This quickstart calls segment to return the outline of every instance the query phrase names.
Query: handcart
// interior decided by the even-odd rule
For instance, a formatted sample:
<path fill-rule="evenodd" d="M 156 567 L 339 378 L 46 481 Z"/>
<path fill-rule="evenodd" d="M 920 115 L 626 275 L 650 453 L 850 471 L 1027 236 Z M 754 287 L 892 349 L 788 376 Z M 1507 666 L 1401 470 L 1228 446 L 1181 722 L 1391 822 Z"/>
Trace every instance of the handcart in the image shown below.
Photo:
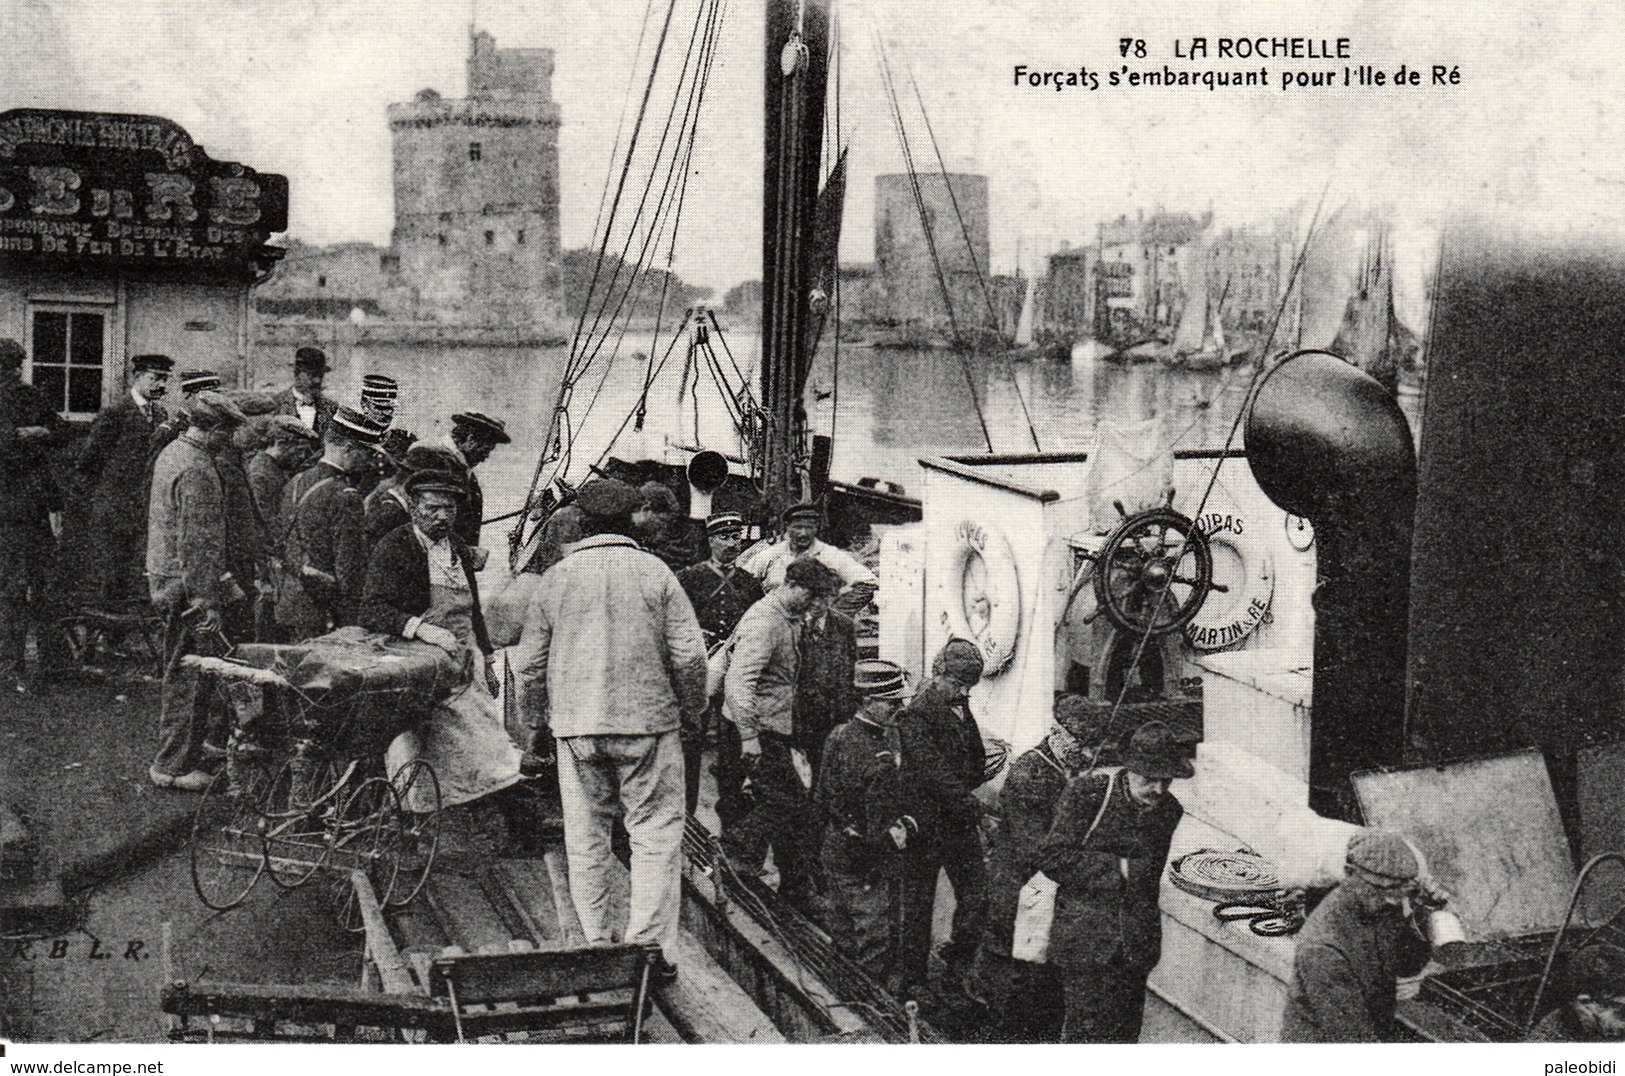
<path fill-rule="evenodd" d="M 281 888 L 297 888 L 324 871 L 339 880 L 339 920 L 356 932 L 363 926 L 354 888 L 347 881 L 356 871 L 366 876 L 382 907 L 404 907 L 421 893 L 433 867 L 439 841 L 440 787 L 432 765 L 415 758 L 386 773 L 385 752 L 396 736 L 418 727 L 459 682 L 460 671 L 441 651 L 423 644 L 347 628 L 299 645 L 243 644 L 225 658 L 189 656 L 183 660 L 231 711 L 233 731 L 224 766 L 204 792 L 195 814 L 190 845 L 191 876 L 198 896 L 211 910 L 226 911 L 241 904 L 263 876 Z"/>

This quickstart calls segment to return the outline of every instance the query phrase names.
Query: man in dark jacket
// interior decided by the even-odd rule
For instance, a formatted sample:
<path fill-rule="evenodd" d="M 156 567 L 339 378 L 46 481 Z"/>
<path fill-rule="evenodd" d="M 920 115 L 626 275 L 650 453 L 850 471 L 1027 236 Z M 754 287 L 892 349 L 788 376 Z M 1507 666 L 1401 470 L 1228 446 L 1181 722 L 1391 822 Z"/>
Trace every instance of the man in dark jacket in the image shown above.
<path fill-rule="evenodd" d="M 282 492 L 289 480 L 307 467 L 319 445 L 319 438 L 294 418 L 278 415 L 259 423 L 265 447 L 251 456 L 245 467 L 256 506 L 269 527 L 273 527 L 280 507 Z"/>
<path fill-rule="evenodd" d="M 1057 699 L 1054 724 L 1045 740 L 1015 759 L 998 797 L 1001 819 L 989 856 L 988 918 L 976 960 L 975 989 L 988 1003 L 994 1022 L 990 1041 L 1009 1043 L 1043 1043 L 1059 1041 L 1065 1016 L 1063 979 L 1057 967 L 1012 959 L 1013 929 L 1020 891 L 1039 870 L 1040 850 L 1054 823 L 1056 804 L 1070 780 L 1092 761 L 1092 747 L 1103 733 L 1103 713 L 1079 695 L 1067 694 Z"/>
<path fill-rule="evenodd" d="M 1395 1026 L 1396 978 L 1418 973 L 1429 960 L 1430 945 L 1413 920 L 1411 898 L 1432 886 L 1420 880 L 1419 862 L 1408 843 L 1398 833 L 1366 829 L 1350 839 L 1346 853 L 1345 880 L 1312 911 L 1298 936 L 1281 1035 L 1282 1042 L 1350 1043 L 1399 1041 Z"/>
<path fill-rule="evenodd" d="M 213 455 L 245 417 L 228 399 L 214 392 L 203 392 L 193 401 L 190 427 L 163 450 L 154 466 L 145 568 L 152 601 L 163 613 L 165 623 L 163 679 L 158 752 L 149 770 L 149 779 L 159 787 L 202 792 L 212 779 L 204 769 L 206 736 L 222 754 L 227 744 L 223 722 L 215 722 L 208 693 L 198 692 L 197 673 L 183 667 L 180 660 L 187 654 L 219 656 L 226 651 L 222 613 L 230 603 L 243 597 L 226 573 L 226 512 L 223 488 Z"/>
<path fill-rule="evenodd" d="M 412 474 L 424 470 L 460 472 L 463 465 L 447 448 L 413 442 L 402 452 L 395 475 L 368 494 L 364 501 L 364 538 L 370 554 L 384 537 L 400 526 L 411 521 L 410 509 L 405 487 Z"/>
<path fill-rule="evenodd" d="M 156 431 L 169 415 L 158 401 L 165 395 L 173 361 L 165 355 L 136 355 L 131 361 L 132 378 L 129 391 L 115 403 L 103 408 L 94 421 L 76 463 L 86 513 L 74 543 L 84 554 L 86 593 L 93 600 L 115 606 L 145 599 L 147 589 L 142 578 L 149 484 L 149 449 Z"/>
<path fill-rule="evenodd" d="M 706 524 L 711 558 L 677 573 L 677 579 L 690 600 L 706 642 L 708 654 L 714 654 L 727 643 L 745 612 L 764 596 L 757 579 L 735 564 L 743 545 L 744 521 L 737 513 L 717 513 Z M 700 767 L 705 735 L 711 726 L 720 729 L 716 774 L 718 785 L 717 813 L 725 832 L 743 815 L 742 784 L 744 779 L 737 728 L 720 717 L 720 691 L 712 700 L 699 730 L 684 742 L 687 807 L 691 815 L 697 807 L 700 788 Z"/>
<path fill-rule="evenodd" d="M 280 566 L 276 597 L 276 623 L 289 641 L 302 641 L 355 622 L 355 608 L 364 584 L 367 562 L 363 533 L 363 501 L 350 476 L 370 466 L 383 431 L 375 423 L 349 408 L 339 408 L 327 430 L 323 459 L 290 481 L 284 491 L 278 519 Z"/>
<path fill-rule="evenodd" d="M 24 654 L 30 625 L 34 627 L 40 658 L 40 681 L 47 681 L 61 673 L 67 657 L 59 634 L 50 627 L 56 544 L 50 513 L 62 511 L 63 500 L 50 472 L 50 450 L 63 443 L 69 434 L 66 425 L 38 390 L 20 380 L 25 357 L 23 347 L 14 339 L 0 339 L 0 692 L 27 692 L 24 674 Z"/>
<path fill-rule="evenodd" d="M 899 770 L 901 761 L 895 728 L 896 709 L 907 687 L 903 670 L 891 662 L 872 660 L 859 663 L 854 676 L 863 700 L 853 719 L 834 728 L 827 740 L 815 796 L 824 816 L 822 863 L 829 886 L 829 926 L 835 948 L 882 985 L 890 974 L 896 939 L 896 889 L 903 853 L 919 828 L 903 799 Z"/>
<path fill-rule="evenodd" d="M 475 474 L 475 469 L 485 462 L 497 446 L 512 443 L 502 420 L 476 412 L 455 414 L 452 419 L 451 445 L 460 456 L 468 478 L 468 497 L 460 513 L 456 526 L 458 536 L 467 547 L 479 547 L 484 506 L 482 489 Z"/>
<path fill-rule="evenodd" d="M 274 413 L 293 417 L 319 437 L 325 436 L 330 421 L 337 410 L 337 405 L 322 393 L 325 377 L 331 368 L 324 351 L 311 345 L 297 348 L 295 355 L 292 386 L 276 395 Z"/>
<path fill-rule="evenodd" d="M 903 995 L 913 995 L 926 986 L 938 873 L 946 869 L 955 897 L 952 934 L 944 952 L 950 976 L 962 976 L 968 969 L 984 926 L 987 877 L 980 836 L 981 806 L 973 791 L 985 782 L 985 751 L 979 727 L 968 705 L 968 691 L 981 680 L 984 664 L 980 650 L 969 640 L 951 639 L 934 658 L 931 676 L 899 715 L 905 793 L 920 822 L 923 837 L 906 852 L 901 889 L 902 921 L 897 977 Z"/>
<path fill-rule="evenodd" d="M 1052 830 L 1040 848 L 1039 869 L 1058 884 L 1047 959 L 1062 975 L 1066 1008 L 1063 1042 L 1137 1043 L 1143 1018 L 1145 982 L 1161 956 L 1159 886 L 1172 838 L 1184 809 L 1168 790 L 1171 780 L 1193 776 L 1193 768 L 1169 726 L 1152 720 L 1131 737 L 1121 773 L 1095 771 L 1071 783 L 1058 801 Z"/>
<path fill-rule="evenodd" d="M 854 687 L 854 671 L 857 660 L 855 625 L 850 618 L 831 607 L 841 587 L 840 577 L 831 570 L 820 565 L 824 572 L 825 586 L 809 613 L 801 635 L 801 657 L 792 741 L 806 752 L 815 776 L 820 772 L 821 753 L 825 740 L 835 728 L 851 719 L 858 705 L 858 697 Z"/>

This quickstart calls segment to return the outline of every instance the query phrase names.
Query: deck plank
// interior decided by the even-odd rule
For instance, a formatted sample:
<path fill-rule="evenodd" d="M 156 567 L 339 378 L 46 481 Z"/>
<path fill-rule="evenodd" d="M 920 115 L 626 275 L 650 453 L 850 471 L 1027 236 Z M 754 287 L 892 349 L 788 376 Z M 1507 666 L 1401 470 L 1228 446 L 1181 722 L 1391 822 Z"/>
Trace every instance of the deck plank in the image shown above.
<path fill-rule="evenodd" d="M 427 891 L 431 907 L 451 943 L 471 952 L 479 952 L 484 947 L 494 945 L 505 952 L 512 935 L 475 880 L 458 874 L 449 873 L 431 879 Z"/>

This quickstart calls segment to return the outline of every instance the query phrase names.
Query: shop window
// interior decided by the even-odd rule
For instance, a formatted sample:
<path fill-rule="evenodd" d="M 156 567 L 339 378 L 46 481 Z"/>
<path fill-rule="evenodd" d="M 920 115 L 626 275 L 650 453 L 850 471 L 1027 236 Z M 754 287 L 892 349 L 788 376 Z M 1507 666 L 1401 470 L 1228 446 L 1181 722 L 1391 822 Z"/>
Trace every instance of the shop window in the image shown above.
<path fill-rule="evenodd" d="M 482 147 L 480 142 L 470 142 L 468 152 L 468 159 L 472 162 L 479 162 L 482 158 Z"/>
<path fill-rule="evenodd" d="M 107 320 L 105 311 L 54 307 L 32 311 L 30 380 L 58 412 L 74 417 L 91 417 L 102 408 L 109 371 L 106 364 Z"/>

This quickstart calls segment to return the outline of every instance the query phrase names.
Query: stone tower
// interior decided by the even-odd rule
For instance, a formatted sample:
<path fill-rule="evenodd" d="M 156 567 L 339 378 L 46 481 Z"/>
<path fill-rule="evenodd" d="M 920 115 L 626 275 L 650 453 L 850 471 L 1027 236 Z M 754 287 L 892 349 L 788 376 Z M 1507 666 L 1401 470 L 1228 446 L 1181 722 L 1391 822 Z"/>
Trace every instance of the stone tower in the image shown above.
<path fill-rule="evenodd" d="M 960 329 L 983 325 L 990 320 L 977 269 L 984 279 L 991 277 L 989 233 L 989 186 L 987 176 L 961 173 L 914 173 L 876 176 L 875 233 L 877 283 L 884 293 L 888 319 L 900 323 L 918 323 L 945 330 L 949 323 L 942 297 L 942 283 L 946 282 Z M 917 183 L 941 272 L 941 281 L 914 196 Z"/>
<path fill-rule="evenodd" d="M 551 98 L 552 49 L 498 49 L 490 33 L 473 33 L 467 67 L 467 99 L 447 100 L 432 90 L 421 91 L 413 101 L 388 107 L 393 140 L 395 217 L 390 268 L 417 316 L 466 323 L 533 323 L 560 316 L 559 155 L 560 108 Z"/>

